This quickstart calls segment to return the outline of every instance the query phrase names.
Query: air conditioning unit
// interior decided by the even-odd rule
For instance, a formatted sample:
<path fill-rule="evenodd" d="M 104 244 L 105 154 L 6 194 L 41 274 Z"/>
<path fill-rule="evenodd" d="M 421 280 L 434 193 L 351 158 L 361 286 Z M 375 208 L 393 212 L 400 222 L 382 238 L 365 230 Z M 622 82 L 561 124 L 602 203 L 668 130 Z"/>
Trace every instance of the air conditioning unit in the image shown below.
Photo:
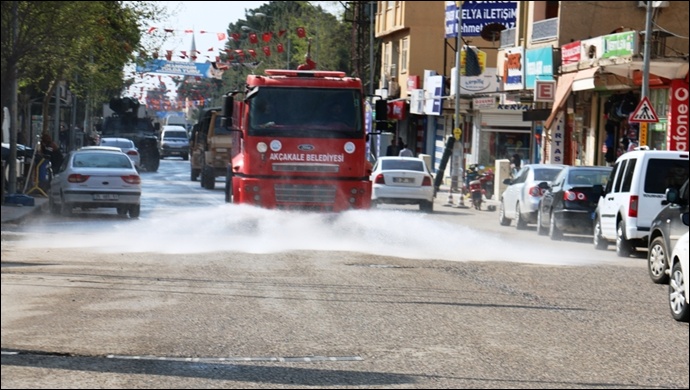
<path fill-rule="evenodd" d="M 652 1 L 652 8 L 664 8 L 669 7 L 669 1 Z M 638 1 L 638 7 L 641 7 L 646 8 L 648 2 L 644 1 Z"/>

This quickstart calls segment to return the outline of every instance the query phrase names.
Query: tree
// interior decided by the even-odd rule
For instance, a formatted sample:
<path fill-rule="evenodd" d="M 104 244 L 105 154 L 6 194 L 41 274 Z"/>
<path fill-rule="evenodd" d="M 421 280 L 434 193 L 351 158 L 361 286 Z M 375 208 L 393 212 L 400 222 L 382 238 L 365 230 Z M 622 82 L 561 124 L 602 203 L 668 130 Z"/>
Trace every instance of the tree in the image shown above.
<path fill-rule="evenodd" d="M 134 1 L 126 2 L 110 1 L 73 2 L 69 1 L 3 1 L 1 13 L 1 67 L 2 73 L 1 98 L 3 106 L 12 106 L 10 140 L 10 192 L 13 192 L 16 176 L 14 166 L 16 162 L 17 118 L 16 100 L 21 91 L 31 91 L 41 93 L 43 97 L 43 118 L 49 118 L 49 102 L 59 82 L 67 82 L 74 93 L 83 94 L 87 91 L 118 91 L 122 89 L 123 81 L 122 69 L 125 63 L 132 60 L 132 53 L 140 49 L 141 27 L 145 21 L 155 19 L 159 16 L 158 7 L 155 3 Z M 48 120 L 44 120 L 43 131 L 47 131 Z"/>

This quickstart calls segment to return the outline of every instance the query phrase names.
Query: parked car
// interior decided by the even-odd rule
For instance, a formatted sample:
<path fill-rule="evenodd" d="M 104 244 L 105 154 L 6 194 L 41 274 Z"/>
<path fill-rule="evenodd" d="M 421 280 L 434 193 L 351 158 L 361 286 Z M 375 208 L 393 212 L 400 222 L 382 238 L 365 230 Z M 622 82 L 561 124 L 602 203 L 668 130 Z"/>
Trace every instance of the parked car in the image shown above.
<path fill-rule="evenodd" d="M 662 284 L 668 282 L 669 278 L 669 260 L 670 252 L 678 240 L 689 228 L 682 223 L 682 215 L 688 212 L 688 205 L 689 201 L 688 194 L 688 180 L 686 180 L 679 191 L 674 187 L 667 188 L 663 207 L 651 222 L 647 259 L 649 275 L 654 283 Z"/>
<path fill-rule="evenodd" d="M 128 155 L 133 162 L 137 170 L 140 170 L 140 160 L 141 162 L 140 154 L 136 146 L 132 140 L 125 138 L 104 137 L 99 139 L 99 146 L 109 146 L 119 148 L 123 152 Z"/>
<path fill-rule="evenodd" d="M 647 147 L 641 147 L 618 156 L 606 186 L 597 206 L 593 236 L 593 244 L 596 249 L 605 250 L 611 241 L 616 242 L 616 253 L 621 257 L 628 257 L 640 247 L 648 248 L 651 225 L 653 219 L 661 209 L 666 188 L 672 187 L 679 189 L 688 177 L 690 169 L 688 165 L 689 155 L 688 151 L 675 151 L 651 150 Z"/>
<path fill-rule="evenodd" d="M 49 206 L 52 213 L 70 216 L 76 206 L 83 209 L 100 208 L 116 208 L 118 215 L 128 215 L 132 218 L 137 218 L 140 214 L 141 179 L 131 159 L 117 147 L 91 146 L 70 152 L 60 168 L 54 173 L 49 192 Z"/>
<path fill-rule="evenodd" d="M 380 157 L 374 164 L 371 176 L 372 186 L 372 208 L 380 204 L 418 204 L 421 211 L 432 213 L 433 209 L 434 189 L 432 175 L 423 159 L 418 157 Z"/>
<path fill-rule="evenodd" d="M 159 144 L 160 157 L 161 159 L 172 156 L 178 156 L 183 158 L 183 160 L 188 160 L 189 156 L 190 148 L 188 134 L 186 128 L 178 125 L 164 125 L 162 128 Z"/>
<path fill-rule="evenodd" d="M 689 267 L 689 251 L 688 247 L 689 233 L 687 229 L 689 222 L 689 212 L 683 214 L 682 221 L 686 227 L 686 231 L 679 239 L 674 246 L 670 260 L 670 267 L 671 271 L 668 291 L 670 311 L 673 318 L 678 321 L 688 322 L 690 319 L 690 314 L 688 308 L 690 304 L 690 292 L 688 291 L 690 270 Z"/>
<path fill-rule="evenodd" d="M 529 164 L 522 167 L 517 173 L 513 179 L 505 179 L 503 183 L 509 185 L 500 197 L 499 218 L 500 225 L 505 226 L 509 226 L 514 218 L 517 229 L 524 229 L 528 223 L 537 223 L 537 214 L 539 203 L 544 191 L 538 184 L 544 182 L 549 185 L 564 168 L 566 165 L 556 164 Z"/>
<path fill-rule="evenodd" d="M 561 239 L 564 233 L 579 234 L 592 234 L 593 224 L 596 207 L 612 168 L 604 166 L 566 166 L 553 181 L 550 186 L 545 182 L 540 183 L 539 187 L 545 190 L 539 205 L 537 219 L 537 233 L 541 235 L 548 234 L 552 240 Z"/>

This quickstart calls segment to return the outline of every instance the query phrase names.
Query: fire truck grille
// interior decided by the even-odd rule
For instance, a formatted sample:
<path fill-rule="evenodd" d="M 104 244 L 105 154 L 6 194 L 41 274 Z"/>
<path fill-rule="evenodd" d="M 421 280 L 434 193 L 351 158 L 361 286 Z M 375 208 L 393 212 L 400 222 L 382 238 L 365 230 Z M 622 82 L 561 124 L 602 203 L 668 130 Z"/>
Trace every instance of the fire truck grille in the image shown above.
<path fill-rule="evenodd" d="M 273 166 L 273 171 L 278 172 L 314 172 L 333 173 L 337 173 L 339 170 L 339 166 L 335 164 L 317 164 L 305 163 L 307 164 L 299 163 L 274 163 Z"/>
<path fill-rule="evenodd" d="M 276 199 L 276 203 L 301 203 L 324 204 L 332 204 L 335 202 L 336 190 L 336 186 L 326 185 L 289 184 L 276 184 L 274 188 Z"/>

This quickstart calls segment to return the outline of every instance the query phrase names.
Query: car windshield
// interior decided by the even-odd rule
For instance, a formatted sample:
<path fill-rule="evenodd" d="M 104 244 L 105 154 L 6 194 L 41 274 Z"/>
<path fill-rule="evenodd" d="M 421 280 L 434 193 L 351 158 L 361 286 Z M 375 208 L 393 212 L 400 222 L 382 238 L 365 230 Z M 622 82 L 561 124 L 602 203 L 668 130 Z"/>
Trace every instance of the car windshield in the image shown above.
<path fill-rule="evenodd" d="M 558 174 L 560 173 L 561 169 L 545 168 L 534 168 L 534 175 L 535 181 L 553 181 Z"/>
<path fill-rule="evenodd" d="M 125 140 L 109 139 L 102 139 L 100 145 L 105 146 L 109 146 L 121 148 L 133 148 L 133 146 L 131 142 L 123 141 Z"/>
<path fill-rule="evenodd" d="M 164 131 L 163 139 L 176 139 L 181 138 L 186 139 L 187 135 L 185 131 L 166 131 L 165 133 Z"/>
<path fill-rule="evenodd" d="M 418 171 L 422 172 L 425 171 L 423 162 L 415 160 L 392 159 L 388 160 L 382 160 L 381 165 L 382 170 L 403 170 Z"/>
<path fill-rule="evenodd" d="M 572 185 L 595 185 L 599 184 L 605 186 L 607 181 L 610 174 L 610 169 L 603 169 L 599 170 L 589 169 L 573 169 L 568 174 L 568 182 Z"/>
<path fill-rule="evenodd" d="M 95 152 L 91 153 L 81 153 L 74 155 L 73 164 L 74 167 L 89 168 L 131 168 L 131 161 L 128 155 L 103 152 Z"/>

